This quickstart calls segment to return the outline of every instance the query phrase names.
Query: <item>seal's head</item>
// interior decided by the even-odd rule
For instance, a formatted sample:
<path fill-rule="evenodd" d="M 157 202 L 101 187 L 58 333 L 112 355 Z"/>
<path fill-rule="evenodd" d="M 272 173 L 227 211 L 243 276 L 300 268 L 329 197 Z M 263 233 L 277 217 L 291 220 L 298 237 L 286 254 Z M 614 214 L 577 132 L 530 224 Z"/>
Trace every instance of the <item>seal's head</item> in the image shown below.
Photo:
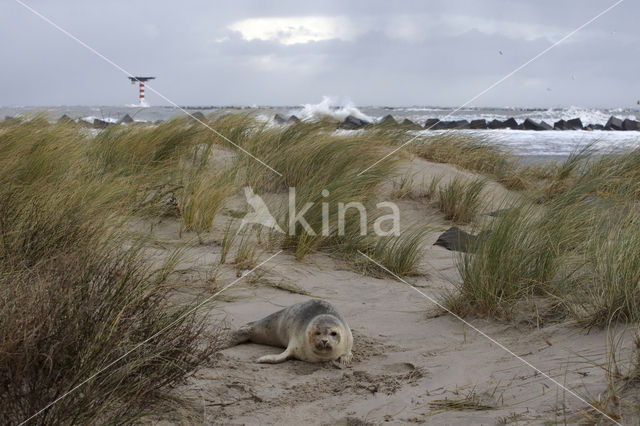
<path fill-rule="evenodd" d="M 341 348 L 344 337 L 343 335 L 344 327 L 338 319 L 331 315 L 321 315 L 316 317 L 307 329 L 307 336 L 311 347 L 314 353 L 320 357 L 328 359 L 334 359 L 334 355 Z"/>

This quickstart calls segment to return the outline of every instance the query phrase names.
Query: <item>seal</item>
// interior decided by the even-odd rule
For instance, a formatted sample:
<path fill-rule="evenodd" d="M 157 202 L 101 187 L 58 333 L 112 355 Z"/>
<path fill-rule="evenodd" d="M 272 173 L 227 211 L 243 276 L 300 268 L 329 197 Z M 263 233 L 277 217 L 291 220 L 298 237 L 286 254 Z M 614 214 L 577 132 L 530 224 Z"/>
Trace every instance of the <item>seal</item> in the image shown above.
<path fill-rule="evenodd" d="M 351 361 L 353 339 L 351 331 L 345 320 L 335 307 L 328 302 L 316 299 L 306 301 L 295 304 L 272 314 L 258 321 L 250 323 L 231 334 L 231 346 L 247 342 L 286 348 L 283 353 L 275 355 L 266 355 L 259 358 L 256 362 L 263 363 L 279 363 L 293 358 L 309 362 L 323 362 L 330 361 L 340 366 L 348 365 Z"/>

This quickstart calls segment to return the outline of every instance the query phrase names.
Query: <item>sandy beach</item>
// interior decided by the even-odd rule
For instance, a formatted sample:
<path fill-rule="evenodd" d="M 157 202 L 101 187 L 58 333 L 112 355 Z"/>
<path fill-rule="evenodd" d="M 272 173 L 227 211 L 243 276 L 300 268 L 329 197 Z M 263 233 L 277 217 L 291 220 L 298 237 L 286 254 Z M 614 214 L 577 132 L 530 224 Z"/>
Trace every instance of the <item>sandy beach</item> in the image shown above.
<path fill-rule="evenodd" d="M 0 212 L 1 225 L 17 231 L 3 234 L 7 255 L 1 259 L 7 301 L 1 315 L 9 333 L 2 353 L 14 383 L 2 397 L 10 407 L 7 422 L 39 415 L 45 424 L 73 417 L 89 423 L 108 420 L 148 424 L 444 424 L 632 424 L 637 421 L 639 356 L 637 288 L 637 166 L 640 151 L 593 156 L 581 151 L 560 162 L 541 164 L 524 163 L 487 141 L 486 136 L 453 131 L 425 136 L 406 150 L 396 149 L 412 132 L 379 124 L 355 131 L 335 130 L 340 122 L 325 120 L 266 125 L 247 114 L 214 114 L 202 119 L 242 145 L 230 145 L 191 117 L 156 124 L 130 123 L 98 130 L 73 120 L 51 123 L 42 117 L 6 122 L 0 130 L 6 152 L 2 179 L 9 203 Z M 259 364 L 257 358 L 283 349 L 250 343 L 229 346 L 230 332 L 286 307 L 313 298 L 328 301 L 344 316 L 354 334 L 353 361 L 348 366 L 291 360 L 278 364 Z M 28 355 L 48 351 L 50 341 L 66 341 L 44 359 Z M 445 231 L 467 236 L 463 247 L 460 239 L 441 240 Z M 60 372 L 77 371 L 76 376 L 41 374 L 42 368 Z M 22 387 L 35 389 L 25 396 L 17 393 Z"/>
<path fill-rule="evenodd" d="M 217 352 L 212 366 L 199 368 L 187 382 L 173 390 L 177 394 L 188 397 L 193 409 L 184 415 L 204 424 L 337 424 L 344 425 L 387 424 L 573 424 L 589 420 L 587 404 L 606 391 L 607 335 L 614 330 L 587 329 L 571 321 L 543 320 L 546 303 L 541 299 L 539 321 L 532 321 L 530 312 L 517 312 L 512 321 L 498 321 L 487 318 L 467 318 L 468 322 L 505 347 L 503 349 L 427 299 L 441 300 L 442 292 L 453 291 L 452 283 L 460 280 L 455 264 L 460 254 L 431 244 L 451 225 L 435 207 L 423 201 L 402 200 L 403 225 L 416 222 L 432 224 L 433 230 L 426 239 L 418 276 L 406 277 L 406 283 L 389 276 L 380 279 L 363 275 L 338 256 L 316 253 L 299 262 L 291 253 L 283 253 L 224 292 L 207 312 L 213 324 L 222 319 L 231 330 L 297 302 L 316 297 L 331 302 L 345 315 L 354 334 L 354 362 L 346 369 L 294 360 L 276 365 L 256 364 L 256 359 L 264 354 L 279 353 L 281 349 L 248 343 Z M 190 296 L 203 290 L 214 292 L 237 276 L 231 264 L 216 271 L 216 283 L 209 288 L 205 279 L 220 253 L 221 233 L 212 232 L 202 243 L 188 249 L 185 262 L 178 267 L 180 280 L 193 289 Z M 443 174 L 443 184 L 457 176 L 472 178 L 478 176 L 450 165 L 415 158 L 404 160 L 399 169 L 414 176 L 417 183 Z M 177 222 L 164 220 L 154 225 L 154 238 L 168 250 L 182 243 Z M 516 194 L 491 181 L 482 196 L 491 201 L 481 214 L 485 215 Z M 224 224 L 233 217 L 221 213 L 213 229 L 224 229 Z M 239 195 L 228 202 L 227 212 L 244 204 Z M 621 353 L 630 355 L 630 339 L 626 339 Z M 536 368 L 558 381 L 561 387 L 541 375 Z M 273 251 L 265 251 L 260 258 L 267 258 Z M 391 183 L 385 189 L 390 197 Z"/>

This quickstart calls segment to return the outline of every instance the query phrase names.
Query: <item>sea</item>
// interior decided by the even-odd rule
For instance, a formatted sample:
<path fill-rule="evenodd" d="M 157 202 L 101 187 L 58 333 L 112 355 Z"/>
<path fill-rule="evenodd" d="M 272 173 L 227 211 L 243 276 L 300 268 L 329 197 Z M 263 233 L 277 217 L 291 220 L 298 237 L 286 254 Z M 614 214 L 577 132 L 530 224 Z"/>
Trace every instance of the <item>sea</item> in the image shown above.
<path fill-rule="evenodd" d="M 301 119 L 310 121 L 327 117 L 342 120 L 349 115 L 374 122 L 389 114 L 399 121 L 409 119 L 421 125 L 428 119 L 454 120 L 493 119 L 503 120 L 513 117 L 519 124 L 527 118 L 552 124 L 561 119 L 580 118 L 583 124 L 605 124 L 611 116 L 640 120 L 640 108 L 583 108 L 574 106 L 563 108 L 487 107 L 471 107 L 461 108 L 429 106 L 357 106 L 349 102 L 336 103 L 325 97 L 320 103 L 292 106 L 194 106 L 186 105 L 181 107 L 125 105 L 121 106 L 68 106 L 34 107 L 24 106 L 0 107 L 0 121 L 4 117 L 27 117 L 38 113 L 45 114 L 53 122 L 65 114 L 72 118 L 92 122 L 96 118 L 115 123 L 128 113 L 135 121 L 154 122 L 200 111 L 205 115 L 216 112 L 237 112 L 254 113 L 257 118 L 267 121 L 271 121 L 276 113 L 286 118 L 293 115 Z M 587 146 L 599 153 L 640 148 L 640 131 L 536 131 L 500 129 L 496 130 L 454 130 L 458 132 L 472 132 L 508 150 L 514 155 L 533 161 L 548 159 L 561 159 Z M 425 135 L 439 133 L 443 130 L 425 130 L 412 133 Z"/>

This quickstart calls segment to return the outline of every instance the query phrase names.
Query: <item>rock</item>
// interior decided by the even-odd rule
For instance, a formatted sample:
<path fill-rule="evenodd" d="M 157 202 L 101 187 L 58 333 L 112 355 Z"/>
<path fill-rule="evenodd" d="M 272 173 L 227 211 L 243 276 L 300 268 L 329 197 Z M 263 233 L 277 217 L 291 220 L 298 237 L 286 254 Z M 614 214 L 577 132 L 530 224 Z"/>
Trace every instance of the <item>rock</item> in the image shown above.
<path fill-rule="evenodd" d="M 640 131 L 640 122 L 633 120 L 629 119 L 625 119 L 623 122 L 623 129 L 627 131 Z"/>
<path fill-rule="evenodd" d="M 20 124 L 22 121 L 22 119 L 18 117 L 5 116 L 4 123 L 7 124 L 15 125 L 16 124 Z"/>
<path fill-rule="evenodd" d="M 462 230 L 457 227 L 453 226 L 439 236 L 434 245 L 442 246 L 448 250 L 466 252 L 472 252 L 479 239 L 485 237 L 489 231 L 484 231 L 477 235 L 470 234 Z"/>
<path fill-rule="evenodd" d="M 600 124 L 589 124 L 582 129 L 584 130 L 590 131 L 597 130 L 603 130 L 604 126 Z"/>
<path fill-rule="evenodd" d="M 552 126 L 542 120 L 539 124 L 533 120 L 529 118 L 526 118 L 524 122 L 519 125 L 519 128 L 523 130 L 532 130 L 537 131 L 552 130 L 553 128 Z"/>
<path fill-rule="evenodd" d="M 273 121 L 277 124 L 284 124 L 286 123 L 286 119 L 280 115 L 281 114 L 276 113 L 273 118 Z"/>
<path fill-rule="evenodd" d="M 487 128 L 492 129 L 500 129 L 504 128 L 503 122 L 499 120 L 495 119 L 493 120 L 487 124 Z"/>
<path fill-rule="evenodd" d="M 544 130 L 540 125 L 540 124 L 529 118 L 524 119 L 526 120 L 519 126 L 524 130 L 530 130 L 539 131 Z"/>
<path fill-rule="evenodd" d="M 196 112 L 189 114 L 193 121 L 194 120 L 204 121 L 206 119 L 205 115 L 201 112 L 200 111 L 196 111 Z"/>
<path fill-rule="evenodd" d="M 568 125 L 569 130 L 581 130 L 583 129 L 583 125 L 580 118 L 575 118 L 567 121 L 566 122 L 567 127 Z"/>
<path fill-rule="evenodd" d="M 623 130 L 623 121 L 617 117 L 611 116 L 605 125 L 604 130 Z"/>
<path fill-rule="evenodd" d="M 466 120 L 455 120 L 453 121 L 441 121 L 435 125 L 432 129 L 437 129 L 435 130 L 444 129 L 468 129 L 469 127 L 469 122 Z"/>
<path fill-rule="evenodd" d="M 429 118 L 431 119 L 427 119 L 424 125 L 424 129 L 438 130 L 437 126 L 438 127 L 440 123 L 440 120 L 437 118 Z"/>
<path fill-rule="evenodd" d="M 454 129 L 468 129 L 469 127 L 469 122 L 466 120 L 458 120 L 454 121 L 455 125 Z"/>
<path fill-rule="evenodd" d="M 414 122 L 406 118 L 402 121 L 401 125 L 404 127 L 406 127 L 412 130 L 421 130 L 422 128 L 421 126 Z"/>
<path fill-rule="evenodd" d="M 486 129 L 487 127 L 487 123 L 485 119 L 475 119 L 477 120 L 472 120 L 469 124 L 469 129 Z"/>
<path fill-rule="evenodd" d="M 539 125 L 541 128 L 541 130 L 545 130 L 545 131 L 549 130 L 553 130 L 553 127 L 549 124 L 544 121 L 541 121 Z"/>
<path fill-rule="evenodd" d="M 516 120 L 512 117 L 502 122 L 503 128 L 507 128 L 516 129 L 518 128 L 518 124 Z"/>
<path fill-rule="evenodd" d="M 442 129 L 454 129 L 456 126 L 456 122 L 454 121 L 441 121 L 433 128 Z"/>
<path fill-rule="evenodd" d="M 122 123 L 126 124 L 129 124 L 134 122 L 133 118 L 128 114 L 124 114 L 126 115 L 117 123 L 122 124 Z"/>
<path fill-rule="evenodd" d="M 338 125 L 338 128 L 348 130 L 355 130 L 364 127 L 370 123 L 366 121 L 350 115 L 345 118 L 343 122 Z"/>
<path fill-rule="evenodd" d="M 57 121 L 58 124 L 64 124 L 75 123 L 73 119 L 71 119 L 68 115 L 64 114 L 64 115 L 60 117 Z"/>
<path fill-rule="evenodd" d="M 380 125 L 397 125 L 397 122 L 391 114 L 388 114 L 382 118 L 378 123 Z"/>
<path fill-rule="evenodd" d="M 569 130 L 567 123 L 564 119 L 562 119 L 554 123 L 554 127 L 553 125 L 554 130 Z"/>
<path fill-rule="evenodd" d="M 288 118 L 287 123 L 290 124 L 299 123 L 300 121 L 300 120 L 297 116 L 293 115 L 292 115 Z"/>
<path fill-rule="evenodd" d="M 113 125 L 113 123 L 102 120 L 96 118 L 96 119 L 93 120 L 93 128 L 98 129 L 105 129 L 111 125 Z"/>
<path fill-rule="evenodd" d="M 153 122 L 153 124 L 158 125 L 163 123 L 163 120 L 157 120 Z"/>

